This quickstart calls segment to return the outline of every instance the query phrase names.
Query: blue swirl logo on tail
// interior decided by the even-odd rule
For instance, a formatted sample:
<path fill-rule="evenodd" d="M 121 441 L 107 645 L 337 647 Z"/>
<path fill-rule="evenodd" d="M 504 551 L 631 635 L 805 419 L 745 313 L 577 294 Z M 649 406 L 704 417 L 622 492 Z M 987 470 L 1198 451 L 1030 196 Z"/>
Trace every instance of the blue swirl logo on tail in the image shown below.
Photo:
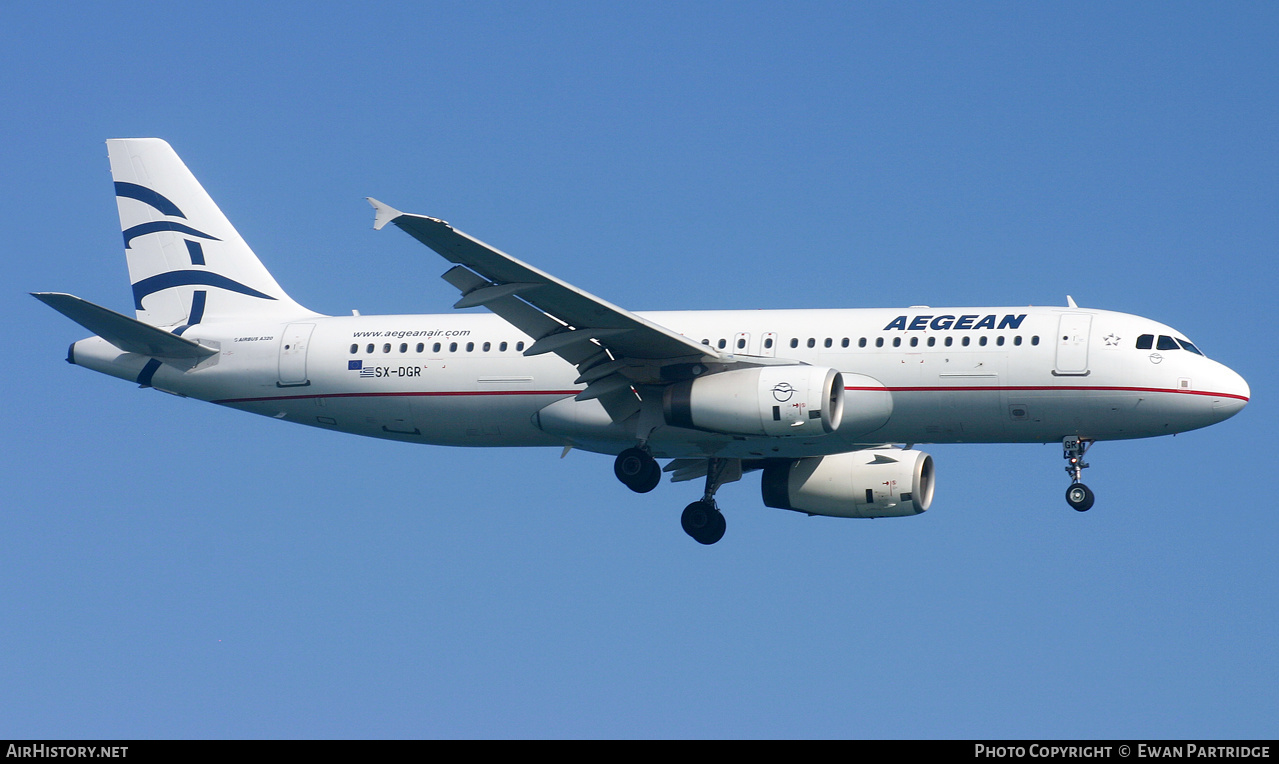
<path fill-rule="evenodd" d="M 195 285 L 211 286 L 263 299 L 274 300 L 275 298 L 224 276 L 210 271 L 190 270 L 168 271 L 142 280 L 132 285 L 136 308 L 142 311 L 142 300 L 151 294 L 171 287 Z"/>
<path fill-rule="evenodd" d="M 140 185 L 116 180 L 115 185 L 116 196 L 133 199 L 144 203 L 168 217 L 175 217 L 186 220 L 186 216 L 176 204 L 158 192 Z M 172 221 L 154 221 L 134 226 L 123 231 L 125 248 L 130 249 L 132 240 L 140 236 L 163 231 L 170 231 L 218 242 L 218 238 L 193 228 L 185 224 Z M 193 265 L 205 265 L 203 251 L 199 242 L 187 239 L 185 242 Z"/>
<path fill-rule="evenodd" d="M 175 217 L 186 219 L 185 215 L 172 201 L 155 191 L 140 185 L 116 180 L 115 185 L 116 196 L 134 199 L 153 207 L 166 216 Z"/>
<path fill-rule="evenodd" d="M 137 225 L 122 232 L 126 249 L 131 248 L 131 240 L 140 236 L 161 231 L 173 231 L 214 241 L 221 241 L 215 237 L 197 230 L 181 223 L 170 221 L 155 221 Z"/>
<path fill-rule="evenodd" d="M 271 301 L 275 298 L 220 274 L 209 271 L 195 270 L 181 270 L 164 272 L 132 284 L 136 309 L 143 310 L 142 301 L 148 295 L 174 286 L 201 285 L 215 287 Z M 116 180 L 115 185 L 116 196 L 128 198 L 143 202 L 167 217 L 175 217 L 187 220 L 186 216 L 176 204 L 158 192 L 140 185 Z M 153 221 L 134 226 L 123 231 L 125 248 L 130 250 L 132 239 L 156 232 L 169 231 L 212 241 L 222 241 L 218 238 L 176 221 Z M 198 241 L 184 239 L 192 265 L 205 265 L 203 249 Z M 200 300 L 201 309 L 203 313 L 203 300 Z M 198 323 L 198 318 L 188 323 Z"/>

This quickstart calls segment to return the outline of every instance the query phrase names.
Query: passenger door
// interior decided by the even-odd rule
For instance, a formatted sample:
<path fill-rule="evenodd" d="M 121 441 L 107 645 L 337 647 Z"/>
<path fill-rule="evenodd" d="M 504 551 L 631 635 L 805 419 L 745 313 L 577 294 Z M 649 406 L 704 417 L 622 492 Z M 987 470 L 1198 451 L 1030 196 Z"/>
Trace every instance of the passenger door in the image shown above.
<path fill-rule="evenodd" d="M 1089 374 L 1088 357 L 1088 346 L 1092 314 L 1072 313 L 1065 313 L 1060 316 L 1056 347 L 1056 363 L 1053 374 L 1057 376 L 1085 376 Z"/>
<path fill-rule="evenodd" d="M 279 358 L 277 387 L 295 386 L 304 386 L 309 384 L 306 360 L 310 338 L 315 326 L 314 324 L 289 324 L 281 336 Z"/>

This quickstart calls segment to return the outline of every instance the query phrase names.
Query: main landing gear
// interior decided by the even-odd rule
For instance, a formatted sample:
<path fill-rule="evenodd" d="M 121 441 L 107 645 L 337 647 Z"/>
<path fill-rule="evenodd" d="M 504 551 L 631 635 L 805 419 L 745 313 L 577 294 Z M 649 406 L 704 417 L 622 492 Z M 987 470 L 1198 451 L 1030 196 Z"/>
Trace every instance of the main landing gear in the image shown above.
<path fill-rule="evenodd" d="M 681 525 L 686 533 L 695 540 L 704 545 L 710 545 L 719 541 L 723 536 L 726 530 L 726 521 L 713 499 L 704 499 L 689 504 L 682 513 L 681 520 Z"/>
<path fill-rule="evenodd" d="M 705 488 L 703 498 L 688 505 L 682 513 L 681 524 L 685 532 L 696 541 L 704 545 L 714 544 L 722 538 L 726 530 L 726 522 L 714 499 L 714 494 L 722 484 L 730 460 L 712 458 L 707 460 L 707 471 Z"/>
<path fill-rule="evenodd" d="M 616 478 L 633 491 L 639 493 L 646 493 L 651 491 L 659 484 L 661 477 L 661 468 L 655 459 L 645 450 L 633 447 L 625 450 L 618 455 L 615 461 L 614 469 Z"/>
<path fill-rule="evenodd" d="M 734 460 L 712 458 L 707 460 L 706 484 L 702 499 L 688 505 L 681 515 L 681 525 L 686 533 L 701 544 L 708 545 L 718 542 L 726 532 L 726 522 L 714 499 L 714 495 L 725 479 L 734 480 L 740 478 L 739 464 Z M 633 447 L 625 450 L 616 457 L 614 468 L 616 477 L 626 486 L 637 493 L 646 493 L 653 490 L 661 480 L 661 467 L 645 449 Z M 733 464 L 739 467 L 735 470 L 729 469 Z"/>
<path fill-rule="evenodd" d="M 1081 482 L 1082 470 L 1090 466 L 1083 461 L 1083 457 L 1088 448 L 1092 445 L 1093 441 L 1072 436 L 1063 439 L 1063 456 L 1068 462 L 1066 472 L 1070 475 L 1072 482 L 1066 492 L 1066 499 L 1069 505 L 1077 511 L 1082 512 L 1089 510 L 1094 505 L 1095 497 L 1093 491 Z"/>

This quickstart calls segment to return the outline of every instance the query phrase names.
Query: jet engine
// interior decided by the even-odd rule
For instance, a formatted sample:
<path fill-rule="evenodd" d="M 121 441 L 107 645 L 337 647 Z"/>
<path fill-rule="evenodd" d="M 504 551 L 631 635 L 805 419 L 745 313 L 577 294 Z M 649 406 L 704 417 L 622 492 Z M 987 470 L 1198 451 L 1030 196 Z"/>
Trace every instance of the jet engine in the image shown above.
<path fill-rule="evenodd" d="M 844 406 L 844 383 L 841 373 L 831 368 L 802 365 L 782 365 L 725 371 L 673 384 L 665 390 L 663 402 L 666 423 L 673 426 L 742 435 L 785 436 L 813 436 L 834 432 L 842 421 Z"/>
<path fill-rule="evenodd" d="M 767 506 L 804 512 L 815 515 L 868 518 L 907 516 L 921 513 L 928 509 L 933 496 L 935 476 L 932 457 L 921 451 L 887 447 L 795 460 L 771 460 L 765 465 L 762 481 L 763 501 Z"/>

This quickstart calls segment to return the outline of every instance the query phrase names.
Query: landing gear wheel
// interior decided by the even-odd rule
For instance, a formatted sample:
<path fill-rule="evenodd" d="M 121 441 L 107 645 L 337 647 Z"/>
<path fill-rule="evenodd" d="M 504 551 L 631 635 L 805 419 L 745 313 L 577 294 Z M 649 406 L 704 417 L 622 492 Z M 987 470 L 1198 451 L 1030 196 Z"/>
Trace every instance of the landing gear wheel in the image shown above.
<path fill-rule="evenodd" d="M 617 456 L 614 467 L 615 475 L 620 481 L 632 490 L 638 493 L 646 493 L 653 490 L 661 480 L 661 468 L 653 457 L 643 450 L 638 448 L 628 448 Z"/>
<path fill-rule="evenodd" d="M 662 474 L 660 465 L 655 460 L 650 458 L 643 474 L 639 480 L 629 486 L 634 491 L 638 493 L 646 493 L 652 491 L 660 483 Z"/>
<path fill-rule="evenodd" d="M 726 522 L 722 514 L 715 506 L 713 502 L 707 501 L 699 501 L 689 504 L 685 509 L 681 517 L 681 524 L 685 532 L 696 541 L 704 545 L 710 545 L 719 541 L 723 536 L 726 530 Z"/>
<path fill-rule="evenodd" d="M 1094 492 L 1085 485 L 1081 483 L 1074 483 L 1066 490 L 1066 499 L 1070 506 L 1077 511 L 1082 512 L 1089 510 L 1093 505 L 1095 500 Z"/>

